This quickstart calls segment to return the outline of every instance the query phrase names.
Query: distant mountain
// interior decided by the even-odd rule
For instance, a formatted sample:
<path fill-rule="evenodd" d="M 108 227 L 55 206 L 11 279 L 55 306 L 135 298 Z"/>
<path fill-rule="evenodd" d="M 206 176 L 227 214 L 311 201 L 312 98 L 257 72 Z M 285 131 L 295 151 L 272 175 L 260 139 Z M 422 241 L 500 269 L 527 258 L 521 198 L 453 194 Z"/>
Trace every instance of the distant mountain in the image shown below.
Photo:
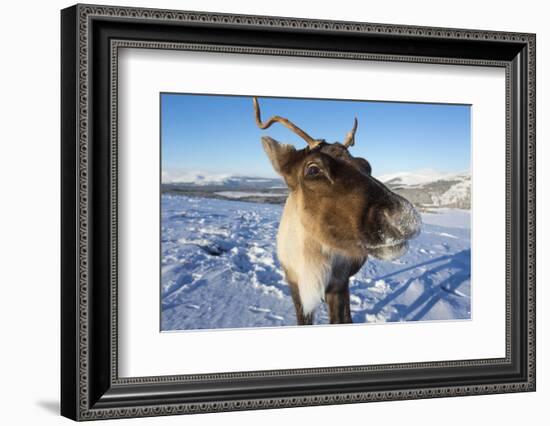
<path fill-rule="evenodd" d="M 446 173 L 430 169 L 421 169 L 423 170 L 404 172 L 400 172 L 378 176 L 377 178 L 384 183 L 401 184 L 410 186 L 413 185 L 418 185 L 447 179 L 456 176 L 456 173 Z"/>
<path fill-rule="evenodd" d="M 200 197 L 245 201 L 262 203 L 279 204 L 283 204 L 287 198 L 288 190 L 282 179 L 278 178 L 269 178 L 249 176 L 219 175 L 188 174 L 168 180 L 163 176 L 162 192 Z"/>
<path fill-rule="evenodd" d="M 406 198 L 418 207 L 423 208 L 448 207 L 453 208 L 470 209 L 471 203 L 471 176 L 469 172 L 455 173 L 443 173 L 431 170 L 423 170 L 414 172 L 403 172 L 379 176 L 378 179 L 384 183 L 392 190 Z"/>
<path fill-rule="evenodd" d="M 256 189 L 267 188 L 287 188 L 281 178 L 272 178 L 224 174 L 188 173 L 184 174 L 163 174 L 163 185 L 183 187 L 215 187 L 227 189 L 256 188 Z"/>
<path fill-rule="evenodd" d="M 187 173 L 174 176 L 163 176 L 162 191 L 210 198 L 227 199 L 279 204 L 284 203 L 288 194 L 288 190 L 282 179 L 248 176 L 226 175 L 215 175 L 199 173 Z M 421 170 L 413 172 L 402 172 L 378 176 L 377 179 L 386 184 L 390 189 L 406 198 L 421 209 L 445 207 L 466 209 L 470 209 L 471 187 L 471 178 L 469 172 L 459 173 L 443 173 L 431 170 Z"/>

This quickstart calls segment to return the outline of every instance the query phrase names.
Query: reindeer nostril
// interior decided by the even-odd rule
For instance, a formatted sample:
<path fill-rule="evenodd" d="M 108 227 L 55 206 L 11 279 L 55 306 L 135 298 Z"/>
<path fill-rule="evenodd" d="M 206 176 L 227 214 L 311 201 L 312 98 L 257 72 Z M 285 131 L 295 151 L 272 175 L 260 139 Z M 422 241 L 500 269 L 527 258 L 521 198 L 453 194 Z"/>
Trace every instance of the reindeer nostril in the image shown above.
<path fill-rule="evenodd" d="M 400 202 L 397 206 L 391 209 L 384 210 L 384 218 L 386 223 L 399 238 L 408 239 L 412 238 L 418 234 L 421 226 L 421 220 L 420 216 L 414 207 L 408 202 Z"/>

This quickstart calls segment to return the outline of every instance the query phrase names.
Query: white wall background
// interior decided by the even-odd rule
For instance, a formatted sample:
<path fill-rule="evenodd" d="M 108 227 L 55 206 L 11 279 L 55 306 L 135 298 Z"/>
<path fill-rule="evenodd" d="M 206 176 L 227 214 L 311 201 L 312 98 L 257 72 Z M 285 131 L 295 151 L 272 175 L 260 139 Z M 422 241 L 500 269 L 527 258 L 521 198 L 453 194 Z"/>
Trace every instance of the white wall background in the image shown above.
<path fill-rule="evenodd" d="M 24 424 L 69 424 L 68 420 L 58 416 L 59 392 L 59 175 L 59 62 L 59 10 L 73 3 L 54 0 L 46 2 L 30 1 L 10 2 L 2 6 L 0 84 L 0 179 L 2 202 L 0 209 L 0 292 L 0 394 L 2 423 L 7 425 Z M 319 425 L 352 422 L 364 424 L 441 425 L 467 425 L 489 420 L 494 425 L 543 424 L 547 421 L 550 396 L 550 357 L 548 349 L 550 338 L 550 316 L 546 309 L 550 302 L 550 293 L 546 286 L 549 280 L 549 226 L 543 219 L 550 216 L 547 188 L 550 184 L 548 133 L 550 128 L 545 119 L 550 113 L 548 82 L 550 71 L 550 30 L 543 1 L 478 1 L 464 0 L 457 2 L 425 1 L 361 2 L 349 0 L 334 2 L 282 0 L 275 1 L 213 0 L 107 1 L 102 4 L 112 4 L 180 9 L 436 26 L 533 32 L 537 33 L 538 197 L 538 389 L 536 393 L 348 405 L 149 419 L 118 420 L 119 424 L 166 424 L 211 425 L 220 424 L 261 425 L 315 422 Z"/>

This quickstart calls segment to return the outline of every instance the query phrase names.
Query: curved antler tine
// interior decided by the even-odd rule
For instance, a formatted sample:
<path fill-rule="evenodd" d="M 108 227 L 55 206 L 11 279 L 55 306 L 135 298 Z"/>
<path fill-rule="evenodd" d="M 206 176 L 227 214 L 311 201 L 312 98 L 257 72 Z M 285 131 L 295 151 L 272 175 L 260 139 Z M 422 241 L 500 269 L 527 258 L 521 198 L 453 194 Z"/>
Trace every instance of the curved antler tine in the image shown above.
<path fill-rule="evenodd" d="M 343 144 L 346 148 L 353 146 L 355 143 L 355 134 L 357 129 L 358 123 L 358 121 L 356 117 L 354 120 L 354 125 L 351 131 L 347 133 L 346 138 Z"/>
<path fill-rule="evenodd" d="M 260 110 L 257 98 L 253 96 L 253 103 L 255 112 L 255 116 L 256 124 L 262 129 L 266 129 L 276 122 L 280 123 L 295 133 L 307 142 L 308 146 L 312 149 L 319 145 L 322 142 L 313 138 L 304 131 L 294 124 L 287 119 L 279 116 L 274 116 L 270 118 L 266 121 L 262 123 Z"/>

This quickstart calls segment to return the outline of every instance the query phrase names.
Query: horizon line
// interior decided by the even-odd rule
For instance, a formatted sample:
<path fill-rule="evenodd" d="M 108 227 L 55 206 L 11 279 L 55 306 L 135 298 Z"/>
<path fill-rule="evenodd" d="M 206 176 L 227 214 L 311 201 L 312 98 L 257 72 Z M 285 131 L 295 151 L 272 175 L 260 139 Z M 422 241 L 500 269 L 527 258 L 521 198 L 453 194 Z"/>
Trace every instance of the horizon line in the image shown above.
<path fill-rule="evenodd" d="M 187 182 L 182 179 L 178 180 L 176 175 L 172 180 L 167 175 L 166 177 L 171 180 L 165 180 L 165 173 L 168 174 L 179 175 L 177 174 L 185 175 L 190 178 L 197 178 L 204 177 L 206 181 L 209 178 L 213 179 L 244 178 L 284 180 L 281 176 L 276 174 L 264 175 L 251 173 L 233 172 L 213 172 L 198 170 L 189 170 L 163 169 L 161 172 L 161 183 L 168 183 Z M 458 170 L 452 170 L 430 169 L 426 168 L 422 169 L 402 170 L 377 174 L 373 174 L 374 178 L 385 176 L 404 174 L 414 174 L 429 173 L 449 175 L 467 174 L 471 174 L 471 168 Z"/>

